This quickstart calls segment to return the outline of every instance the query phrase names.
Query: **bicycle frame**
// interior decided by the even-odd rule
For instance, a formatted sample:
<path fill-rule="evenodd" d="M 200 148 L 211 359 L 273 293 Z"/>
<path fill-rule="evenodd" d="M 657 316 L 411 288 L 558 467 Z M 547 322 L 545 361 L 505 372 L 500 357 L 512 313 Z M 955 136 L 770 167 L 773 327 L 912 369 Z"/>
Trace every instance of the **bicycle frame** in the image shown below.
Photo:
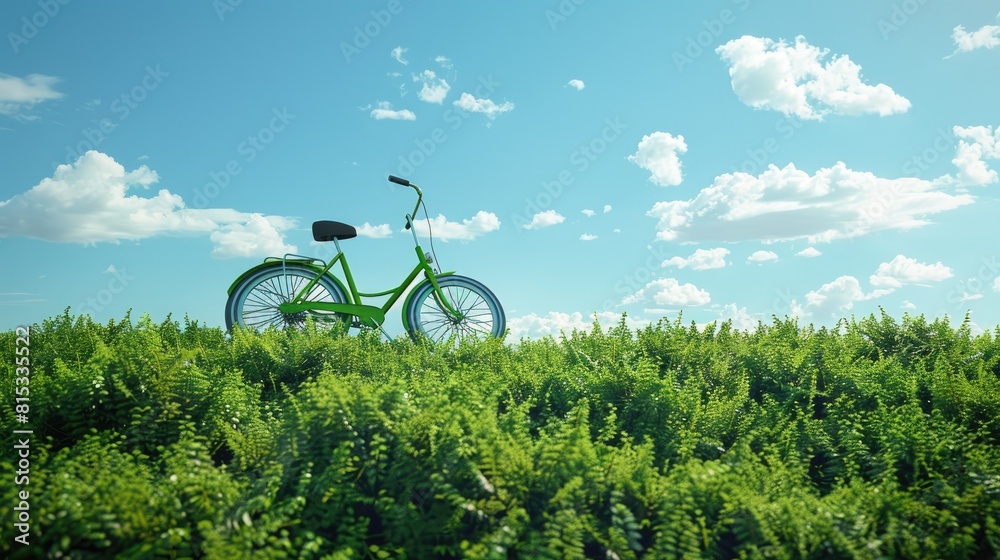
<path fill-rule="evenodd" d="M 337 255 L 325 265 L 321 272 L 301 289 L 290 302 L 279 304 L 278 309 L 283 313 L 291 314 L 308 311 L 319 311 L 334 312 L 356 317 L 361 325 L 376 328 L 383 324 L 387 313 L 421 272 L 434 289 L 434 296 L 446 311 L 457 320 L 461 320 L 465 317 L 458 312 L 441 290 L 436 275 L 416 238 L 411 215 L 406 214 L 407 225 L 413 235 L 418 263 L 399 286 L 384 291 L 369 293 L 359 291 L 343 251 L 337 239 L 333 240 L 337 250 Z M 310 302 L 305 299 L 321 278 L 329 273 L 332 267 L 339 261 L 347 283 L 349 302 L 345 303 L 319 302 Z M 367 297 L 380 297 L 387 295 L 391 297 L 380 307 L 364 304 L 362 298 Z M 454 274 L 448 271 L 440 276 Z"/>

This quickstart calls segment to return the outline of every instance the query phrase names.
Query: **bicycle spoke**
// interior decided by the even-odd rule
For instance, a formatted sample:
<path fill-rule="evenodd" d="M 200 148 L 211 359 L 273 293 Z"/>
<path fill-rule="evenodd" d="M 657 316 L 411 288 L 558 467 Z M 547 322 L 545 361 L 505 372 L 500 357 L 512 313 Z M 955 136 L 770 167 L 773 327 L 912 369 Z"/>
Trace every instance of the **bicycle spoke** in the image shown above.
<path fill-rule="evenodd" d="M 496 311 L 491 302 L 480 290 L 465 284 L 449 285 L 450 279 L 443 279 L 439 294 L 429 289 L 423 296 L 417 307 L 416 320 L 421 331 L 432 341 L 440 342 L 454 336 L 456 342 L 466 338 L 483 338 L 491 335 L 494 331 Z M 458 314 L 459 318 L 449 311 L 448 307 Z"/>

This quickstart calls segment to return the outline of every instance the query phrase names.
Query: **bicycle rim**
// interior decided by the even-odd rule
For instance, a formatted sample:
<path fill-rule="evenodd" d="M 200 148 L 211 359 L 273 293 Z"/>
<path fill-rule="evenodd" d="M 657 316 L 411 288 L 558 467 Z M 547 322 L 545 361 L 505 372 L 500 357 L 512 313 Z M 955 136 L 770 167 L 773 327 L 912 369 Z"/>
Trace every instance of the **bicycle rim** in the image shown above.
<path fill-rule="evenodd" d="M 277 270 L 267 274 L 241 294 L 237 303 L 236 313 L 240 323 L 248 328 L 263 330 L 269 327 L 286 328 L 303 328 L 309 316 L 318 324 L 330 324 L 343 320 L 339 313 L 319 311 L 308 311 L 291 314 L 282 313 L 278 308 L 279 304 L 288 302 L 311 281 L 314 276 L 302 271 L 288 270 L 283 275 Z M 334 303 L 343 301 L 335 295 L 336 288 L 322 277 L 311 289 L 305 300 L 309 302 L 321 302 Z"/>

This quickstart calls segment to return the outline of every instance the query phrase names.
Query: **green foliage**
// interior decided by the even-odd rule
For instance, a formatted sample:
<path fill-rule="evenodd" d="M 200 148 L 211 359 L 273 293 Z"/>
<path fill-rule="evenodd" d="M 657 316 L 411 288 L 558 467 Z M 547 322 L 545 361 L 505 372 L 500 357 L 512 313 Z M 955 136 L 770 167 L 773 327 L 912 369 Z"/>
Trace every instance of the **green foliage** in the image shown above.
<path fill-rule="evenodd" d="M 14 543 L 11 522 L 3 524 L 1 552 L 11 558 L 555 558 L 989 558 L 1000 552 L 1000 329 L 973 337 L 967 321 L 957 328 L 921 317 L 872 316 L 820 329 L 779 319 L 750 333 L 733 331 L 728 323 L 701 328 L 663 321 L 633 333 L 624 325 L 509 345 L 495 339 L 453 347 L 320 330 L 224 333 L 189 321 L 154 323 L 146 316 L 101 324 L 66 313 L 31 328 L 31 548 Z M 14 385 L 15 332 L 0 333 L 0 380 L 9 396 Z M 19 488 L 0 484 L 0 518 L 13 519 Z M 0 478 L 13 481 L 17 467 L 11 453 L 0 458 Z M 0 406 L 4 425 L 14 425 L 14 411 Z M 15 443 L 10 429 L 0 436 L 9 451 Z"/>

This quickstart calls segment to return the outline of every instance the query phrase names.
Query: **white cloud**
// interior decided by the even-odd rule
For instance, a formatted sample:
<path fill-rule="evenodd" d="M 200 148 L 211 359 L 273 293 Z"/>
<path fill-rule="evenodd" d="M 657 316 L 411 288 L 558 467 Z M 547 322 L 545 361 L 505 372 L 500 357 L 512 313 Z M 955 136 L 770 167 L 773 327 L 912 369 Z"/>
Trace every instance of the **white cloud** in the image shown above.
<path fill-rule="evenodd" d="M 845 275 L 838 278 L 832 282 L 825 284 L 817 290 L 805 294 L 806 301 L 805 310 L 822 318 L 839 317 L 841 312 L 850 310 L 855 302 L 870 299 L 863 291 L 858 280 L 852 276 Z"/>
<path fill-rule="evenodd" d="M 442 55 L 438 55 L 434 60 L 436 62 L 444 68 L 447 69 L 452 69 L 453 67 L 452 61 L 448 58 Z"/>
<path fill-rule="evenodd" d="M 288 218 L 240 212 L 232 209 L 188 209 L 180 196 L 161 188 L 153 197 L 143 197 L 128 191 L 146 191 L 159 180 L 156 173 L 144 165 L 129 172 L 108 155 L 89 150 L 72 164 L 59 165 L 53 175 L 27 191 L 0 203 L 0 237 L 21 236 L 50 241 L 89 244 L 135 240 L 161 235 L 209 235 L 217 245 L 212 255 L 222 257 L 248 254 L 256 249 L 255 257 L 282 254 L 296 248 L 283 244 L 282 233 L 294 227 L 294 221 Z"/>
<path fill-rule="evenodd" d="M 621 232 L 620 228 L 614 228 L 613 231 L 613 233 L 619 233 Z"/>
<path fill-rule="evenodd" d="M 682 181 L 682 164 L 677 154 L 687 153 L 687 146 L 682 135 L 675 136 L 665 132 L 656 132 L 652 134 L 644 136 L 638 145 L 638 149 L 636 153 L 628 157 L 629 161 L 652 173 L 650 178 L 655 184 L 666 187 L 680 185 Z"/>
<path fill-rule="evenodd" d="M 800 251 L 795 255 L 800 257 L 813 258 L 823 254 L 818 250 L 813 247 L 808 247 Z"/>
<path fill-rule="evenodd" d="M 674 278 L 666 278 L 653 281 L 645 287 L 646 291 L 653 290 L 653 300 L 656 304 L 663 305 L 686 306 L 700 306 L 711 302 L 710 295 L 707 291 L 698 288 L 693 284 L 689 283 L 681 284 Z"/>
<path fill-rule="evenodd" d="M 884 83 L 872 86 L 861 80 L 861 67 L 853 62 L 846 55 L 836 56 L 823 63 L 830 51 L 812 46 L 801 36 L 797 37 L 794 44 L 751 36 L 744 36 L 717 47 L 716 52 L 729 64 L 732 88 L 742 102 L 754 108 L 770 109 L 811 120 L 822 120 L 826 114 L 855 115 L 877 113 L 882 116 L 906 112 L 910 107 L 910 102 Z"/>
<path fill-rule="evenodd" d="M 660 305 L 679 306 L 700 306 L 711 302 L 710 294 L 706 291 L 698 288 L 694 285 L 689 283 L 681 284 L 674 278 L 663 278 L 651 282 L 634 294 L 623 298 L 622 303 L 626 305 L 643 301 L 651 294 L 655 303 Z"/>
<path fill-rule="evenodd" d="M 571 79 L 566 85 L 570 87 L 574 88 L 579 91 L 585 88 L 585 85 L 583 81 L 578 79 Z"/>
<path fill-rule="evenodd" d="M 751 316 L 745 307 L 739 309 L 736 304 L 726 304 L 723 309 L 720 315 L 720 322 L 730 321 L 733 329 L 739 331 L 754 332 L 759 326 L 759 321 Z"/>
<path fill-rule="evenodd" d="M 409 49 L 398 46 L 391 50 L 390 56 L 395 60 L 400 63 L 404 65 L 408 65 L 408 61 L 403 58 L 405 53 Z"/>
<path fill-rule="evenodd" d="M 579 312 L 570 313 L 550 312 L 542 316 L 532 313 L 524 316 L 508 318 L 507 323 L 511 338 L 518 339 L 525 337 L 540 338 L 548 335 L 557 336 L 564 333 L 568 336 L 574 331 L 589 332 L 592 328 L 595 315 L 585 316 Z M 596 314 L 599 324 L 605 329 L 615 326 L 621 321 L 621 315 L 614 312 L 601 312 Z M 642 328 L 650 322 L 645 320 L 640 320 L 626 316 L 626 326 L 632 330 Z"/>
<path fill-rule="evenodd" d="M 924 285 L 928 282 L 938 282 L 953 276 L 951 269 L 939 262 L 934 264 L 919 263 L 915 260 L 898 254 L 892 261 L 880 264 L 877 270 L 868 280 L 874 289 L 866 294 L 859 281 L 854 276 L 844 275 L 814 291 L 805 295 L 806 303 L 803 311 L 824 319 L 833 317 L 838 318 L 846 311 L 850 310 L 856 302 L 874 299 L 888 295 L 904 285 Z M 907 309 L 915 308 L 912 303 L 904 300 L 903 307 Z"/>
<path fill-rule="evenodd" d="M 974 198 L 967 194 L 952 195 L 941 191 L 941 184 L 916 178 L 882 179 L 870 173 L 851 171 L 842 161 L 830 168 L 823 168 L 811 176 L 790 164 L 781 170 L 772 165 L 758 177 L 740 172 L 717 176 L 712 185 L 701 190 L 693 199 L 658 202 L 647 214 L 659 220 L 657 239 L 678 242 L 759 240 L 768 241 L 804 239 L 812 243 L 857 237 L 881 230 L 905 230 L 930 224 L 925 216 L 950 210 L 973 202 Z"/>
<path fill-rule="evenodd" d="M 371 225 L 366 221 L 363 225 L 356 228 L 358 235 L 376 239 L 389 238 L 392 234 L 391 227 L 387 224 L 383 224 L 375 226 Z"/>
<path fill-rule="evenodd" d="M 939 282 L 953 276 L 952 270 L 940 262 L 932 264 L 924 264 L 900 254 L 888 263 L 881 263 L 875 273 L 869 277 L 870 283 L 874 286 L 891 290 L 897 289 L 905 285 L 927 285 L 927 282 Z"/>
<path fill-rule="evenodd" d="M 759 250 L 750 255 L 746 261 L 751 262 L 761 263 L 771 261 L 777 261 L 779 258 L 777 254 L 771 251 Z"/>
<path fill-rule="evenodd" d="M 998 276 L 994 281 L 992 285 L 994 291 L 1000 292 L 1000 276 Z"/>
<path fill-rule="evenodd" d="M 450 240 L 470 241 L 482 235 L 499 229 L 500 222 L 496 214 L 480 211 L 471 218 L 464 220 L 460 223 L 447 221 L 444 215 L 440 215 L 435 218 L 431 218 L 431 232 L 435 238 L 446 242 Z M 423 220 L 414 221 L 414 226 L 418 234 L 427 236 L 428 232 L 427 222 Z"/>
<path fill-rule="evenodd" d="M 583 315 L 577 311 L 571 314 L 557 312 L 550 312 L 543 316 L 532 313 L 521 317 L 511 317 L 506 321 L 512 338 L 517 339 L 524 337 L 542 337 L 546 335 L 558 336 L 562 332 L 569 334 L 574 330 L 586 331 L 590 329 L 590 322 L 584 319 Z"/>
<path fill-rule="evenodd" d="M 565 217 L 553 210 L 547 210 L 534 215 L 531 222 L 522 226 L 525 229 L 539 229 L 559 224 L 565 220 Z"/>
<path fill-rule="evenodd" d="M 662 264 L 663 267 L 674 266 L 681 268 L 689 267 L 693 270 L 704 270 L 722 268 L 726 266 L 725 257 L 731 252 L 727 249 L 723 248 L 716 248 L 712 249 L 697 249 L 689 258 L 675 257 L 665 260 Z"/>
<path fill-rule="evenodd" d="M 15 116 L 23 116 L 35 105 L 44 101 L 61 98 L 65 95 L 54 90 L 53 86 L 60 80 L 55 77 L 38 74 L 32 74 L 22 78 L 0 73 L 0 114 Z"/>
<path fill-rule="evenodd" d="M 584 241 L 590 241 L 595 240 L 599 237 L 598 236 L 590 234 L 585 233 L 580 236 L 579 240 Z"/>
<path fill-rule="evenodd" d="M 953 29 L 952 37 L 956 45 L 957 51 L 953 54 L 968 52 L 980 48 L 991 49 L 1000 45 L 1000 26 L 996 25 L 987 25 L 973 32 L 967 32 L 963 26 L 959 25 Z"/>
<path fill-rule="evenodd" d="M 426 70 L 420 74 L 413 75 L 413 82 L 419 82 L 423 85 L 417 95 L 420 100 L 430 103 L 442 104 L 450 88 L 449 84 L 442 78 L 438 78 L 433 70 Z"/>
<path fill-rule="evenodd" d="M 505 102 L 499 105 L 489 99 L 478 99 L 468 93 L 462 93 L 460 99 L 454 102 L 454 105 L 466 111 L 476 113 L 482 113 L 486 115 L 491 119 L 495 119 L 498 115 L 514 110 L 514 104 L 510 102 Z"/>
<path fill-rule="evenodd" d="M 610 213 L 612 210 L 612 206 L 610 205 L 604 205 L 603 209 L 603 213 Z"/>
<path fill-rule="evenodd" d="M 416 119 L 416 115 L 412 111 L 404 109 L 402 110 L 393 110 L 390 102 L 380 101 L 376 103 L 376 108 L 372 109 L 370 116 L 377 120 L 389 119 L 392 120 L 405 120 L 412 121 Z"/>
<path fill-rule="evenodd" d="M 917 309 L 917 306 L 911 302 L 907 300 L 903 300 L 902 304 L 901 305 L 902 308 L 908 310 L 913 310 Z"/>
<path fill-rule="evenodd" d="M 978 186 L 996 183 L 1000 179 L 996 170 L 990 169 L 985 160 L 1000 160 L 1000 126 L 994 131 L 992 126 L 976 126 L 966 127 L 954 126 L 953 133 L 959 140 L 956 150 L 956 155 L 952 162 L 959 170 L 957 180 L 960 185 L 967 186 Z"/>
<path fill-rule="evenodd" d="M 592 217 L 597 213 L 593 210 L 587 209 L 585 209 L 581 211 L 581 212 L 588 217 Z"/>
<path fill-rule="evenodd" d="M 216 258 L 227 258 L 281 255 L 298 251 L 295 246 L 285 244 L 282 233 L 278 228 L 287 229 L 290 225 L 285 222 L 283 218 L 265 217 L 259 214 L 253 214 L 245 224 L 235 223 L 222 226 L 220 230 L 211 233 L 210 239 L 216 245 L 211 254 Z"/>

